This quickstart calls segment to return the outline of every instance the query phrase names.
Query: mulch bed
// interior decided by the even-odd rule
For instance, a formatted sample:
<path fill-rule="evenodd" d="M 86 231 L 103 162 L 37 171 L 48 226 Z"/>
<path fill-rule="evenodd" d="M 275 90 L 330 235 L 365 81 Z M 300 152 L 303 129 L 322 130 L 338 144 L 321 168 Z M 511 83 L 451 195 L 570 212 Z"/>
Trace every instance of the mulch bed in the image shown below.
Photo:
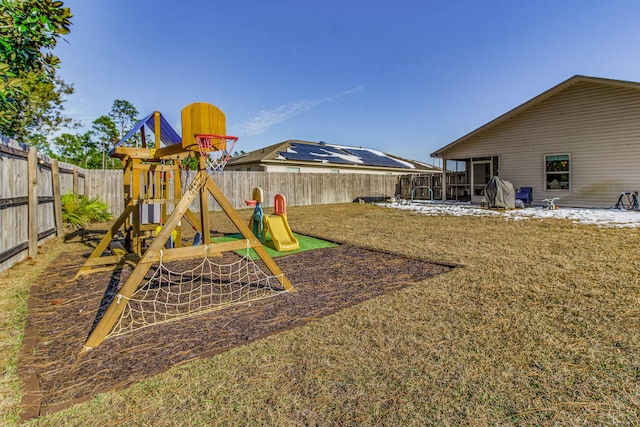
<path fill-rule="evenodd" d="M 96 273 L 74 281 L 74 276 L 84 261 L 86 254 L 66 254 L 53 263 L 32 288 L 30 293 L 27 325 L 20 355 L 19 368 L 23 383 L 23 420 L 51 413 L 88 399 L 98 393 L 122 388 L 151 377 L 181 363 L 212 356 L 237 346 L 304 324 L 312 319 L 327 315 L 366 300 L 421 281 L 432 276 L 449 271 L 453 267 L 347 245 L 305 252 L 276 258 L 276 262 L 298 291 L 266 299 L 147 328 L 118 337 L 108 338 L 98 347 L 81 356 L 80 352 L 96 318 L 96 313 L 109 287 L 114 289 L 122 285 L 132 270 L 126 266 L 119 275 L 112 272 Z M 238 257 L 230 252 L 224 257 Z"/>

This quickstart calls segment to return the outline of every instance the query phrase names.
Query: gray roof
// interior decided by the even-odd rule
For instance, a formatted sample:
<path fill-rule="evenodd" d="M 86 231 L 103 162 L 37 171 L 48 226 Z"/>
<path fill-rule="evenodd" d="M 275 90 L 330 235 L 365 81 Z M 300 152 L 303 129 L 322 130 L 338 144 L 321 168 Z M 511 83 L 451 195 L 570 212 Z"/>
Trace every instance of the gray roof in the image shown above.
<path fill-rule="evenodd" d="M 244 164 L 268 163 L 307 164 L 315 164 L 332 165 L 337 167 L 344 166 L 361 166 L 371 168 L 402 170 L 409 172 L 424 171 L 434 171 L 439 172 L 440 168 L 424 163 L 413 160 L 404 159 L 400 157 L 368 148 L 330 144 L 322 142 L 314 142 L 295 140 L 288 140 L 231 159 L 227 166 L 238 166 Z"/>

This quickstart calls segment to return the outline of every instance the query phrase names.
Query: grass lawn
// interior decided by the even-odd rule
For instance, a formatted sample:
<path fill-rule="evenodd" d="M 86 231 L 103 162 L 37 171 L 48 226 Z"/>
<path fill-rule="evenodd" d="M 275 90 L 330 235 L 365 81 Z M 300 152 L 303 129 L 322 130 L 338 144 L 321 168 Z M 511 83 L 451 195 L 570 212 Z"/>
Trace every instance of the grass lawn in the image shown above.
<path fill-rule="evenodd" d="M 101 394 L 89 401 L 29 423 L 33 425 L 283 425 L 416 425 L 636 425 L 640 416 L 640 231 L 636 229 L 602 228 L 553 219 L 516 221 L 490 217 L 423 216 L 410 212 L 354 203 L 337 205 L 288 208 L 288 221 L 295 232 L 464 267 L 357 305 L 301 326 L 206 359 L 185 364 L 122 391 Z M 12 423 L 17 412 L 19 381 L 15 373 L 21 326 L 24 322 L 27 291 L 37 271 L 27 280 L 28 262 L 0 274 L 4 374 L 2 384 L 4 423 Z M 223 233 L 234 232 L 229 222 L 212 214 L 213 229 Z M 34 260 L 38 270 L 53 258 L 47 255 Z M 67 250 L 63 244 L 51 246 L 50 253 Z"/>

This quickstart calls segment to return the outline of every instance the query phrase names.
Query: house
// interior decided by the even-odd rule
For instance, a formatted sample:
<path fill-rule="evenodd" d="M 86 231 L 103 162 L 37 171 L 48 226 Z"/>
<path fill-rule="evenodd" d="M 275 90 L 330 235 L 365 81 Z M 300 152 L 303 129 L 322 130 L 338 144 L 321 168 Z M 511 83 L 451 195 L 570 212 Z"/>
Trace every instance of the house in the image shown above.
<path fill-rule="evenodd" d="M 485 185 L 494 174 L 518 187 L 532 187 L 533 204 L 543 204 L 542 199 L 557 198 L 556 204 L 569 207 L 609 208 L 614 205 L 622 192 L 636 192 L 640 190 L 640 83 L 576 75 L 432 153 L 432 157 L 441 158 L 446 166 L 446 176 L 444 180 L 443 199 L 481 202 Z"/>
<path fill-rule="evenodd" d="M 289 140 L 231 158 L 227 163 L 226 170 L 307 173 L 347 173 L 399 175 L 412 174 L 441 173 L 441 169 L 428 164 L 402 158 L 378 151 L 366 148 L 296 140 Z"/>

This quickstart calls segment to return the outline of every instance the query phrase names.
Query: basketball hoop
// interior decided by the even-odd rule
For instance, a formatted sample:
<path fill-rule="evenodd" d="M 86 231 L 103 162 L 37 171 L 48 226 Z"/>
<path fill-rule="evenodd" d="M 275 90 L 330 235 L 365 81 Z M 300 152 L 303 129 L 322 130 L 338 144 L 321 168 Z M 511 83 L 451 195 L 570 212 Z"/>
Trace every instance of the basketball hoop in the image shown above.
<path fill-rule="evenodd" d="M 226 164 L 231 157 L 232 152 L 238 137 L 234 136 L 210 135 L 202 134 L 195 135 L 201 157 L 205 158 L 205 165 L 206 169 L 209 174 L 222 173 Z"/>

